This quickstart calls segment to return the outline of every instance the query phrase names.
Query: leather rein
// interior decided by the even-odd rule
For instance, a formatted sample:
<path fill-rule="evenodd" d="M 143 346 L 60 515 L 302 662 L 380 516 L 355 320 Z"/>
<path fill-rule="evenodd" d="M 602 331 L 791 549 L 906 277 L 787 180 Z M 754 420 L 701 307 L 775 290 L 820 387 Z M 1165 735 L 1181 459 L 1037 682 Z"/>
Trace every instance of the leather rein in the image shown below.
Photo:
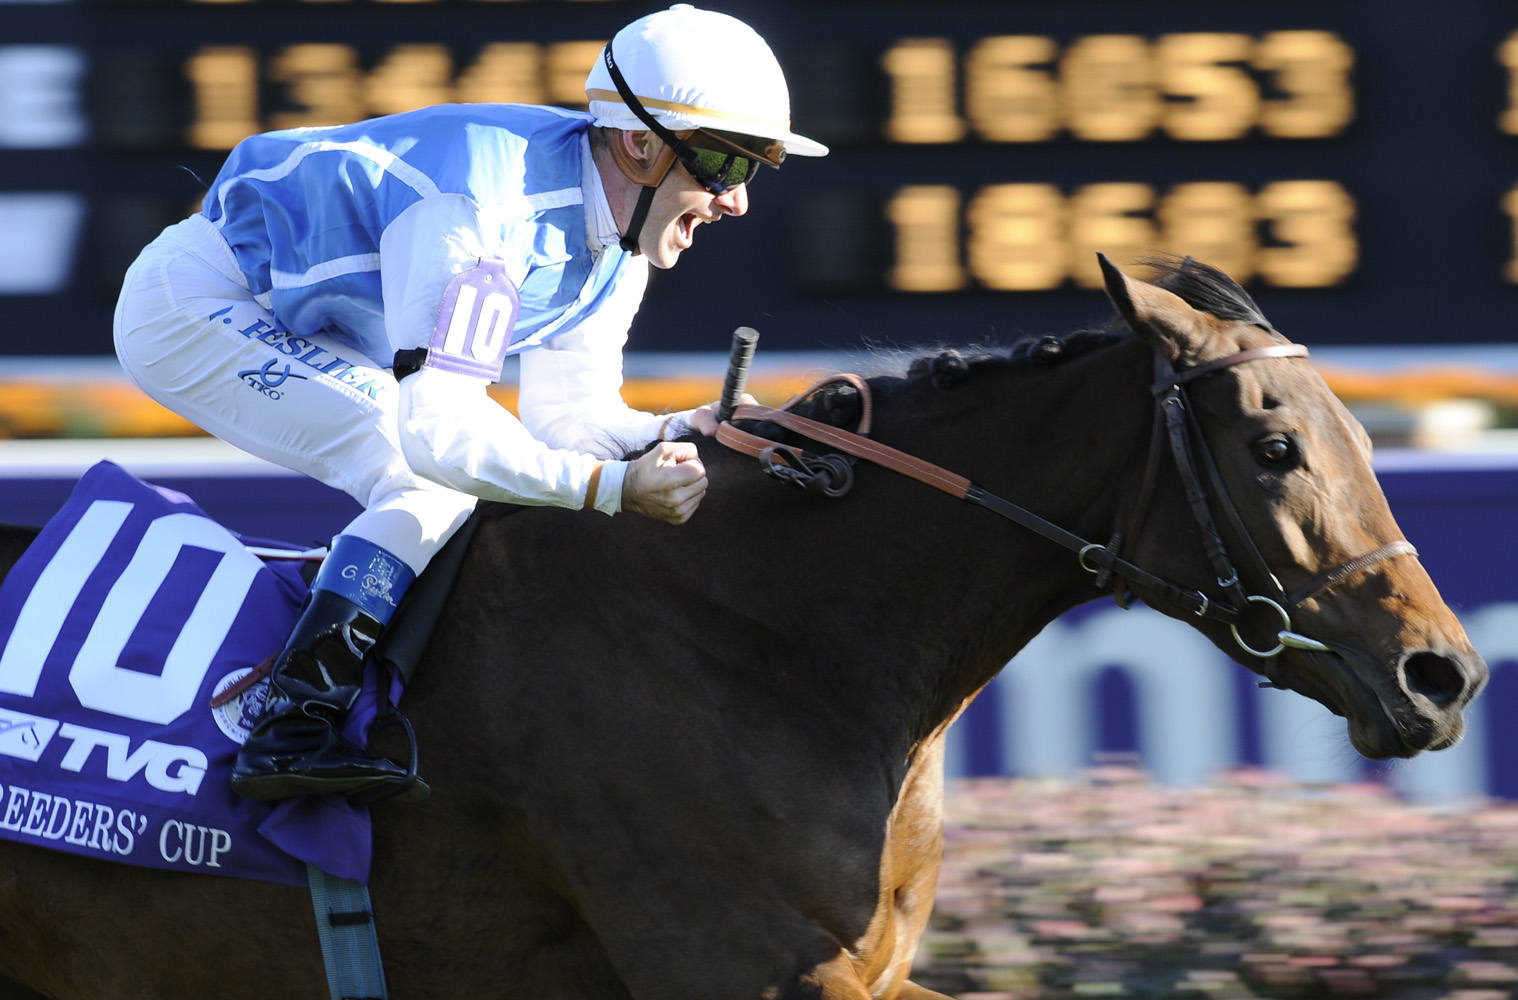
<path fill-rule="evenodd" d="M 1156 355 L 1153 391 L 1156 401 L 1152 440 L 1143 482 L 1126 531 L 1116 531 L 1105 544 L 1090 541 L 943 468 L 868 438 L 873 408 L 867 382 L 855 374 L 840 374 L 825 378 L 777 408 L 753 404 L 741 404 L 716 432 L 719 443 L 759 459 L 765 473 L 826 496 L 840 496 L 852 486 L 854 459 L 864 459 L 1000 515 L 1076 553 L 1080 567 L 1095 576 L 1097 587 L 1113 590 L 1121 607 L 1130 605 L 1129 587 L 1154 596 L 1196 617 L 1228 624 L 1239 647 L 1255 657 L 1270 658 L 1287 647 L 1331 653 L 1329 646 L 1291 630 L 1290 612 L 1302 603 L 1375 564 L 1402 555 L 1418 554 L 1407 540 L 1392 541 L 1329 570 L 1288 595 L 1265 562 L 1233 503 L 1185 396 L 1188 383 L 1234 365 L 1267 358 L 1308 358 L 1305 345 L 1280 344 L 1243 351 L 1177 372 L 1167 358 Z M 1173 584 L 1122 557 L 1123 544 L 1142 530 L 1156 484 L 1162 453 L 1169 451 L 1179 473 L 1210 564 L 1227 599 L 1213 600 L 1202 591 Z M 819 389 L 838 382 L 853 386 L 863 404 L 856 433 L 791 412 L 792 407 Z M 1238 627 L 1253 604 L 1274 610 L 1282 620 L 1275 647 L 1263 650 L 1249 646 Z M 736 420 L 767 421 L 843 453 L 818 455 L 736 428 Z M 1251 594 L 1244 586 L 1213 515 L 1213 505 L 1220 507 L 1235 537 L 1242 539 L 1252 578 L 1269 581 L 1267 594 Z"/>

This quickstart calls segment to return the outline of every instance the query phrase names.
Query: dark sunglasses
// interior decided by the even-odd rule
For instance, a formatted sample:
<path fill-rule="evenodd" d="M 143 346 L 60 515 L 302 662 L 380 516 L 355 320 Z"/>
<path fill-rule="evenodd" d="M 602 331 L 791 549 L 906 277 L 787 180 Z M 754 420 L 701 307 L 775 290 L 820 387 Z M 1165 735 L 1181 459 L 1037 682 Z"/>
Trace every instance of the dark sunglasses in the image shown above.
<path fill-rule="evenodd" d="M 709 149 L 688 147 L 679 156 L 680 161 L 688 173 L 705 189 L 713 195 L 720 195 L 734 187 L 750 182 L 758 171 L 759 161 L 733 153 Z"/>
<path fill-rule="evenodd" d="M 699 129 L 683 135 L 675 133 L 679 140 L 675 146 L 676 153 L 687 172 L 711 194 L 720 195 L 740 184 L 751 183 L 762 163 L 778 167 L 785 157 L 784 147 L 778 142 L 737 133 L 730 133 L 707 129 Z"/>

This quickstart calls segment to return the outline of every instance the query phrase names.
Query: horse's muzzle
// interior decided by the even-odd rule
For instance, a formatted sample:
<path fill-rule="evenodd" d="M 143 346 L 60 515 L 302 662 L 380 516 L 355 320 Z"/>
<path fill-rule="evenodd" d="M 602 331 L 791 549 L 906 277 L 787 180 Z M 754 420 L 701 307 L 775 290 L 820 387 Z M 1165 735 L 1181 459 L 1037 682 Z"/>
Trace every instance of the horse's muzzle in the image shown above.
<path fill-rule="evenodd" d="M 1430 738 L 1421 749 L 1432 750 L 1445 749 L 1458 741 L 1464 730 L 1463 709 L 1485 686 L 1489 678 L 1489 671 L 1483 659 L 1476 654 L 1425 649 L 1407 652 L 1399 663 L 1397 674 L 1401 688 L 1414 708 L 1432 723 Z"/>
<path fill-rule="evenodd" d="M 1489 674 L 1485 662 L 1475 652 L 1450 649 L 1425 648 L 1405 651 L 1395 663 L 1393 691 L 1371 681 L 1368 686 L 1377 692 L 1379 711 L 1347 711 L 1351 739 L 1358 753 L 1370 758 L 1411 757 L 1421 752 L 1445 749 L 1458 742 L 1464 731 L 1463 709 L 1486 684 Z"/>
<path fill-rule="evenodd" d="M 1473 654 L 1443 653 L 1430 650 L 1418 650 L 1405 654 L 1397 670 L 1402 688 L 1414 699 L 1427 703 L 1432 709 L 1460 711 L 1485 685 L 1488 679 L 1488 668 L 1481 658 Z"/>

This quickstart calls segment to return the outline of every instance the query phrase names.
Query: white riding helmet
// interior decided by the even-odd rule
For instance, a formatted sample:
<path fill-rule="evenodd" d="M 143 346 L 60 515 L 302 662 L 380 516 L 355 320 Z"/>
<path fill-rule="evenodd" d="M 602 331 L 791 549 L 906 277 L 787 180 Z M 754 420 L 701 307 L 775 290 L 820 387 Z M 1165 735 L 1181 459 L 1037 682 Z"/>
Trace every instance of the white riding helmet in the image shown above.
<path fill-rule="evenodd" d="M 828 147 L 790 131 L 790 102 L 784 75 L 769 46 L 750 26 L 728 15 L 678 3 L 667 10 L 648 15 L 622 28 L 609 44 L 615 66 L 643 109 L 668 130 L 711 129 L 772 140 L 782 146 L 785 155 L 826 156 Z M 612 76 L 604 50 L 587 77 L 586 91 L 595 125 L 626 130 L 646 129 L 649 125 L 624 101 Z"/>

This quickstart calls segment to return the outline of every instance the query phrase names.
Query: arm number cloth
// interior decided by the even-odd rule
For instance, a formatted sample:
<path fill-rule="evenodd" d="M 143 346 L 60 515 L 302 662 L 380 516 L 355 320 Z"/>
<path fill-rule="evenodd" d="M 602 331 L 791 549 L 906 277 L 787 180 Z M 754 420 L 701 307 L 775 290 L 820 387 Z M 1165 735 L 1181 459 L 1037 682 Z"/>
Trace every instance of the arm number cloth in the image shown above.
<path fill-rule="evenodd" d="M 454 373 L 482 378 L 492 382 L 499 380 L 520 307 L 519 292 L 507 275 L 504 262 L 486 259 L 454 276 L 444 291 L 436 323 L 428 347 L 426 366 Z"/>

